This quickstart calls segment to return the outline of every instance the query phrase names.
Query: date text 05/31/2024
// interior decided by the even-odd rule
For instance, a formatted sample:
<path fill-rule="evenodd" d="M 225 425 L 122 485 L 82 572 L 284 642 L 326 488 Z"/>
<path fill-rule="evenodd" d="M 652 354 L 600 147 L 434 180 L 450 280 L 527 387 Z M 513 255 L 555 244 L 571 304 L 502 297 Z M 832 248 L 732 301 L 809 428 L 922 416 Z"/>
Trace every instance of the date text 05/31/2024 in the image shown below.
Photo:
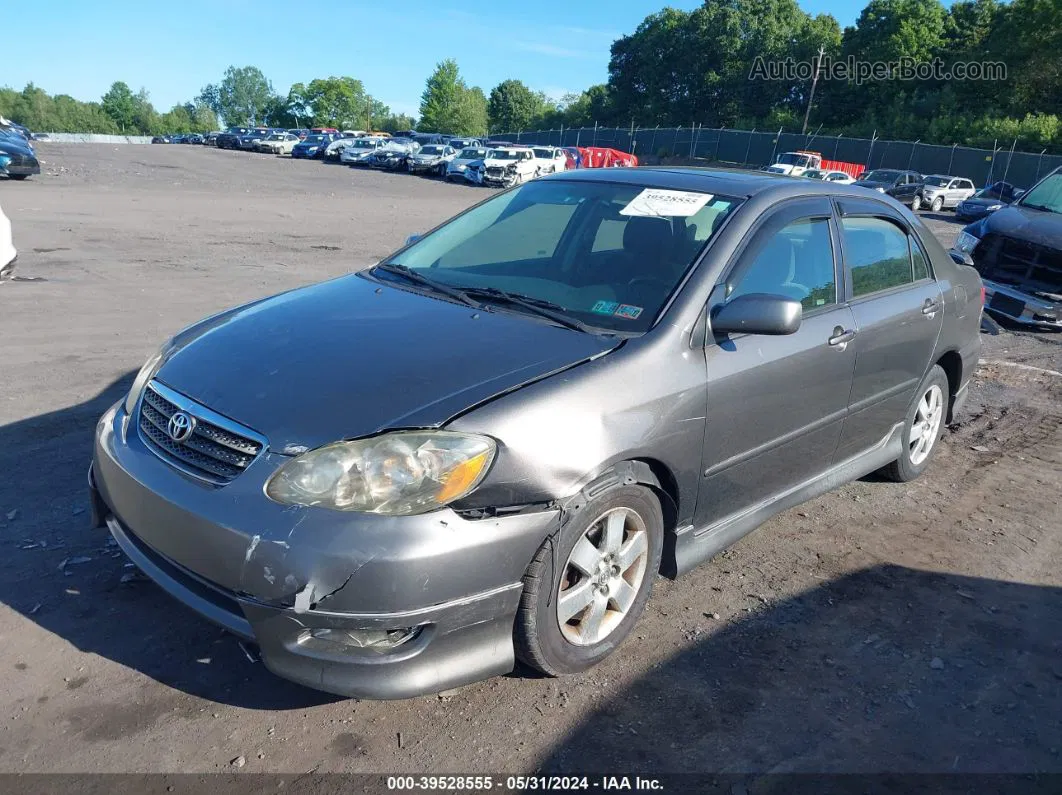
<path fill-rule="evenodd" d="M 535 776 L 444 775 L 440 776 L 387 776 L 387 789 L 393 791 L 487 791 L 495 789 L 514 792 L 537 791 L 547 792 L 576 790 L 589 791 L 664 791 L 664 785 L 660 780 L 635 776 Z"/>

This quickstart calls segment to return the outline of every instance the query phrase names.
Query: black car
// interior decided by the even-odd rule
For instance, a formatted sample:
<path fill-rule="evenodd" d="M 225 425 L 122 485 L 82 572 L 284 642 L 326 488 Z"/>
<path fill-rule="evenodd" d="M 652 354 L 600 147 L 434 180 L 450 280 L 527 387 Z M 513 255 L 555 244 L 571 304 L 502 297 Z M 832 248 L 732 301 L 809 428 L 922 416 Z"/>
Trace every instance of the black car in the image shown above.
<path fill-rule="evenodd" d="M 985 292 L 985 307 L 989 312 L 1023 325 L 1062 330 L 1062 167 L 1051 172 L 1014 202 L 965 227 L 956 240 L 951 253 L 953 259 L 976 268 L 981 274 Z"/>
<path fill-rule="evenodd" d="M 0 139 L 0 173 L 16 180 L 22 180 L 32 175 L 40 174 L 40 164 L 34 152 L 29 143 L 16 134 L 1 134 Z"/>
<path fill-rule="evenodd" d="M 979 191 L 969 198 L 960 203 L 956 208 L 956 217 L 961 220 L 971 221 L 979 220 L 1009 204 L 1025 193 L 1024 189 L 1017 188 L 1009 182 L 999 181 Z"/>
<path fill-rule="evenodd" d="M 198 134 L 190 134 L 183 137 L 183 143 L 188 144 L 199 145 L 203 143 L 204 139 L 202 135 Z"/>
<path fill-rule="evenodd" d="M 158 136 L 154 136 L 151 140 L 151 144 L 169 144 L 174 142 L 171 136 L 163 135 Z"/>
<path fill-rule="evenodd" d="M 236 148 L 253 151 L 256 147 L 257 143 L 267 138 L 275 132 L 285 132 L 282 130 L 275 130 L 271 128 L 261 127 L 251 129 L 246 133 L 237 137 L 236 142 Z"/>
<path fill-rule="evenodd" d="M 854 184 L 892 196 L 902 203 L 907 204 L 915 209 L 921 205 L 921 195 L 924 185 L 923 176 L 916 172 L 904 170 L 888 169 L 877 169 L 863 174 Z"/>
<path fill-rule="evenodd" d="M 238 138 L 250 132 L 250 129 L 245 127 L 229 127 L 226 131 L 217 135 L 216 140 L 216 146 L 220 149 L 234 149 L 238 148 Z"/>

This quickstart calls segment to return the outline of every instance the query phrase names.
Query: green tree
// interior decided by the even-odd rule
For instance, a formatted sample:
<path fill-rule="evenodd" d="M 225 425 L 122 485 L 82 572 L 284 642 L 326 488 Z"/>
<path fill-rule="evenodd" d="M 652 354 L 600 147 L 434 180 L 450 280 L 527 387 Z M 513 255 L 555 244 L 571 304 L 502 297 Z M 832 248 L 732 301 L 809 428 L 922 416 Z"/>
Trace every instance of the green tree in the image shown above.
<path fill-rule="evenodd" d="M 119 130 L 134 130 L 136 125 L 136 117 L 138 109 L 137 98 L 125 82 L 118 81 L 113 83 L 108 91 L 101 99 L 101 106 L 103 110 L 115 123 Z"/>
<path fill-rule="evenodd" d="M 495 86 L 490 92 L 488 106 L 488 119 L 490 131 L 496 133 L 515 132 L 533 128 L 534 124 L 540 120 L 547 110 L 547 102 L 543 94 L 534 92 L 521 81 L 514 79 L 508 79 Z"/>
<path fill-rule="evenodd" d="M 363 125 L 366 116 L 368 99 L 361 81 L 351 77 L 331 77 L 322 79 L 314 79 L 306 86 L 302 96 L 304 102 L 311 109 L 315 126 L 334 127 L 340 129 L 354 128 L 360 121 Z"/>
<path fill-rule="evenodd" d="M 451 58 L 439 63 L 433 73 L 428 79 L 421 100 L 419 130 L 425 132 L 443 132 L 459 134 L 466 134 L 457 129 L 458 120 L 467 113 L 463 106 L 468 89 L 460 74 L 457 62 Z"/>
<path fill-rule="evenodd" d="M 403 113 L 393 114 L 389 113 L 377 118 L 373 119 L 373 126 L 375 130 L 393 133 L 402 130 L 416 129 L 416 121 L 413 117 Z"/>
<path fill-rule="evenodd" d="M 273 96 L 273 90 L 271 84 L 257 67 L 247 66 L 240 68 L 230 66 L 218 88 L 218 111 L 228 125 L 255 125 L 261 120 Z"/>

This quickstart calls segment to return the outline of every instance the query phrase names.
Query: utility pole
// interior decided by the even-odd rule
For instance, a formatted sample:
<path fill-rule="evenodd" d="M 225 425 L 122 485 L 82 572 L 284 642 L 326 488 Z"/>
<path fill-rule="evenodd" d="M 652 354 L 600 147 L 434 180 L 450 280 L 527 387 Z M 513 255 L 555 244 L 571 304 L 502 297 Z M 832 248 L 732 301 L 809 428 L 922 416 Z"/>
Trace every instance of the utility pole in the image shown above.
<path fill-rule="evenodd" d="M 819 74 L 824 56 L 824 46 L 820 46 L 815 63 L 815 65 L 810 92 L 803 123 L 802 131 L 801 135 L 806 135 L 809 119 L 810 110 L 813 100 Z"/>

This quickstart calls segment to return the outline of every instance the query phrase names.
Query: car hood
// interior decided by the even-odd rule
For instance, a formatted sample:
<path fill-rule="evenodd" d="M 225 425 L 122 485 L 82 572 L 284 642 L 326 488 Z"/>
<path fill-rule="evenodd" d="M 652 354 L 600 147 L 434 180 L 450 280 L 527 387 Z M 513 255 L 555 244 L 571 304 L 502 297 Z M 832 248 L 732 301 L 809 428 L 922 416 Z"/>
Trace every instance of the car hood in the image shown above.
<path fill-rule="evenodd" d="M 982 228 L 979 238 L 990 233 L 1016 238 L 1056 250 L 1062 249 L 1062 214 L 1029 209 L 1019 204 L 1003 207 L 979 223 Z"/>
<path fill-rule="evenodd" d="M 1001 205 L 1005 207 L 1009 202 L 998 198 L 976 197 L 971 197 L 963 200 L 962 204 L 969 206 L 984 206 Z"/>
<path fill-rule="evenodd" d="M 485 312 L 352 275 L 276 296 L 209 319 L 179 334 L 174 341 L 176 349 L 156 375 L 161 382 L 214 410 L 265 435 L 274 451 L 294 447 L 312 448 L 344 438 L 357 438 L 391 428 L 439 426 L 463 411 L 494 396 L 609 351 L 620 343 L 618 339 L 582 333 L 506 312 Z"/>

